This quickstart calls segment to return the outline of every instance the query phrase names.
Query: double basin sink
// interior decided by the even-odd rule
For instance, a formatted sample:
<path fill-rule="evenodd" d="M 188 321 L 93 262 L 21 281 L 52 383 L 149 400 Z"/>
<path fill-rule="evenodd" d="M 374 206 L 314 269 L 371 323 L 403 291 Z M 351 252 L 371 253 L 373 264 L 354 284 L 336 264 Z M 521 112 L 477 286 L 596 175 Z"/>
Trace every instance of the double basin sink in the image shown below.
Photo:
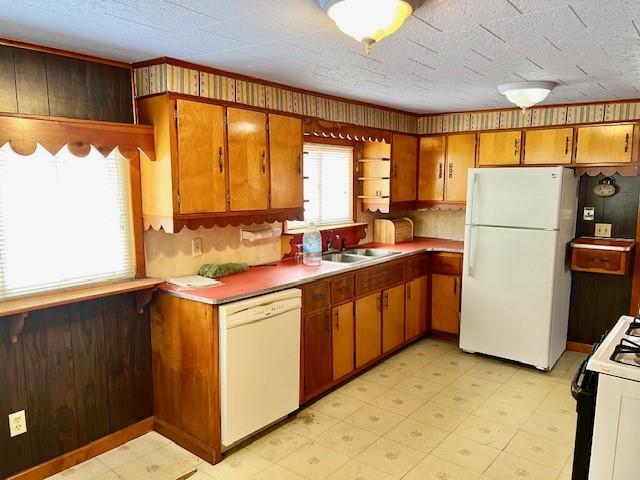
<path fill-rule="evenodd" d="M 358 263 L 365 262 L 380 258 L 392 256 L 397 254 L 400 252 L 379 249 L 361 248 L 357 248 L 353 249 L 350 249 L 338 252 L 331 252 L 323 254 L 321 258 L 325 261 L 340 263 Z"/>

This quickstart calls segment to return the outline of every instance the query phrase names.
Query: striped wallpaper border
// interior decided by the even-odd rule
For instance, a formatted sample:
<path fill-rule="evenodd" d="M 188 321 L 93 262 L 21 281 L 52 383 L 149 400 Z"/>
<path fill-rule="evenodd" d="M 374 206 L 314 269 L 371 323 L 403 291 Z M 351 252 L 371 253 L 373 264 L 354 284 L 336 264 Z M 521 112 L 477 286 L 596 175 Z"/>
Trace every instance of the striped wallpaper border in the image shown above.
<path fill-rule="evenodd" d="M 137 98 L 160 93 L 171 92 L 185 94 L 302 115 L 337 122 L 414 134 L 432 134 L 501 129 L 572 125 L 577 124 L 640 120 L 640 100 L 617 102 L 531 108 L 524 112 L 513 109 L 473 112 L 450 113 L 419 116 L 327 97 L 263 83 L 239 79 L 224 75 L 167 63 L 134 68 L 135 93 Z"/>
<path fill-rule="evenodd" d="M 167 63 L 134 68 L 135 98 L 168 92 L 185 94 L 263 108 L 344 123 L 414 134 L 418 133 L 418 117 L 414 114 L 398 112 L 389 110 L 297 91 L 292 89 L 240 79 Z"/>

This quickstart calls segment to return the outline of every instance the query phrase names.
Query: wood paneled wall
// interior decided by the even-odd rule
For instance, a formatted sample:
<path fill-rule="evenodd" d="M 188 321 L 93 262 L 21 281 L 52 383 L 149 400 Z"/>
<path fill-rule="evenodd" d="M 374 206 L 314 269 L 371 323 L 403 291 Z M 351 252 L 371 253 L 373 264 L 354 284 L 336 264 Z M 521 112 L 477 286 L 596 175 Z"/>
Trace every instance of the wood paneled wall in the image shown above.
<path fill-rule="evenodd" d="M 11 344 L 8 337 L 8 322 L 0 318 L 0 478 L 46 461 L 151 416 L 153 412 L 151 365 L 150 325 L 148 308 L 143 314 L 137 314 L 135 293 L 115 296 L 34 312 L 27 317 L 24 331 L 17 344 Z M 7 418 L 11 412 L 26 410 L 28 433 L 10 439 Z"/>
<path fill-rule="evenodd" d="M 615 324 L 620 315 L 629 314 L 632 280 L 631 276 L 619 276 L 580 272 L 573 272 L 568 339 L 570 341 L 592 344 L 600 339 L 601 335 Z M 614 176 L 619 189 L 617 194 L 609 198 L 598 197 L 593 192 L 593 188 L 603 176 L 593 177 L 581 176 L 576 229 L 576 236 L 594 236 L 595 223 L 612 223 L 612 237 L 635 239 L 636 233 L 636 224 L 640 194 L 640 177 L 632 177 Z M 595 207 L 595 221 L 583 221 L 583 207 Z"/>
<path fill-rule="evenodd" d="M 127 68 L 92 62 L 79 59 L 15 47 L 0 45 L 0 112 L 16 113 L 131 123 L 133 122 L 131 70 Z"/>

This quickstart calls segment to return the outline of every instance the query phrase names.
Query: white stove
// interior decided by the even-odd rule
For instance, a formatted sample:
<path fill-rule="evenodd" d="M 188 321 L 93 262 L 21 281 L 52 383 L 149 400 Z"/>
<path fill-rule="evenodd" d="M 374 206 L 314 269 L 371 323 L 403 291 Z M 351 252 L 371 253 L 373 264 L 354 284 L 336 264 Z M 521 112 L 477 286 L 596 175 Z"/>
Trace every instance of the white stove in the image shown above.
<path fill-rule="evenodd" d="M 638 442 L 638 430 L 640 426 L 640 320 L 629 316 L 622 316 L 593 354 L 587 364 L 587 370 L 598 373 L 595 416 L 589 473 L 589 480 L 638 480 L 640 476 L 638 465 L 640 454 L 640 442 Z"/>
<path fill-rule="evenodd" d="M 588 370 L 629 380 L 640 382 L 640 346 L 640 320 L 630 316 L 622 316 L 597 349 L 591 357 L 587 365 Z"/>

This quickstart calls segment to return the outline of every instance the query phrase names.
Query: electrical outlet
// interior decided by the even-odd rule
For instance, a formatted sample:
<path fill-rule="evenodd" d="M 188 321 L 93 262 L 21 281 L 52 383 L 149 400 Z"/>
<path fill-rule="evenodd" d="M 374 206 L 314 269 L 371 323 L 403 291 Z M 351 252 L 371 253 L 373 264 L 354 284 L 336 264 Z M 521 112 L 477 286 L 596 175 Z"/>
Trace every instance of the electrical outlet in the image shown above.
<path fill-rule="evenodd" d="M 584 207 L 583 214 L 583 220 L 586 221 L 594 221 L 595 213 L 595 207 Z"/>
<path fill-rule="evenodd" d="M 196 257 L 197 256 L 201 256 L 202 254 L 202 238 L 196 238 L 192 239 L 192 256 Z"/>
<path fill-rule="evenodd" d="M 10 436 L 12 438 L 27 432 L 26 415 L 25 411 L 22 410 L 17 412 L 11 413 L 8 418 L 9 418 Z"/>
<path fill-rule="evenodd" d="M 612 226 L 611 224 L 601 223 L 596 223 L 595 226 L 595 236 L 598 237 L 611 237 L 611 232 Z"/>

